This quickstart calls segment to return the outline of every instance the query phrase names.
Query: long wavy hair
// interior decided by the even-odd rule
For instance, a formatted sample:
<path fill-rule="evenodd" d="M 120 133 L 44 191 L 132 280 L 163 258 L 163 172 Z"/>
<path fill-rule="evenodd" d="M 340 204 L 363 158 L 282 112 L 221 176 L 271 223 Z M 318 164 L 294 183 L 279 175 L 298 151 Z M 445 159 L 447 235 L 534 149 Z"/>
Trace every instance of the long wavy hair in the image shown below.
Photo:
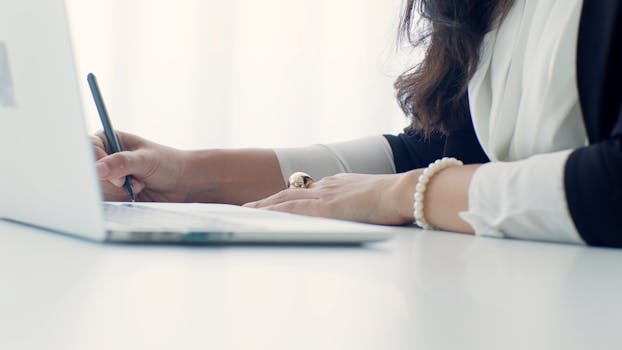
<path fill-rule="evenodd" d="M 459 128 L 471 119 L 468 98 L 468 83 L 478 65 L 480 47 L 485 34 L 499 24 L 512 6 L 515 0 L 407 0 L 400 24 L 400 41 L 406 40 L 412 47 L 425 47 L 425 56 L 422 62 L 402 74 L 395 82 L 398 102 L 406 115 L 412 121 L 407 131 L 427 135 L 437 132 L 447 134 Z"/>

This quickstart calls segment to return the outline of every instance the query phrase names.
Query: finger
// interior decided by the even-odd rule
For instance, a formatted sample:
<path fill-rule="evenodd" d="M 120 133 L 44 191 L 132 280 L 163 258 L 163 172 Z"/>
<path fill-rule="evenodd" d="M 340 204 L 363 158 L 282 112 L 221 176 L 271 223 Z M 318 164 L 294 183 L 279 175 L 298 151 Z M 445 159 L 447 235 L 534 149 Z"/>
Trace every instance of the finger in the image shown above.
<path fill-rule="evenodd" d="M 113 185 L 107 181 L 101 181 L 101 187 L 103 196 L 105 201 L 125 201 L 128 199 L 128 195 L 126 191 Z"/>
<path fill-rule="evenodd" d="M 286 189 L 264 199 L 257 201 L 244 204 L 243 206 L 253 208 L 261 208 L 274 205 L 285 202 L 302 199 L 314 199 L 318 197 L 315 192 L 308 189 Z"/>
<path fill-rule="evenodd" d="M 132 178 L 129 180 L 134 193 L 136 194 L 144 189 L 145 185 L 144 183 L 134 178 Z M 118 188 L 123 188 L 125 184 L 126 178 L 124 177 L 122 178 L 112 179 L 107 182 L 109 182 L 113 185 Z"/>
<path fill-rule="evenodd" d="M 128 201 L 129 199 L 127 191 L 123 188 L 116 187 L 107 181 L 102 181 L 101 184 L 102 192 L 103 196 L 106 201 Z M 131 183 L 133 192 L 137 199 L 140 193 L 145 189 L 145 184 L 139 181 L 133 180 Z"/>
<path fill-rule="evenodd" d="M 135 195 L 137 195 L 139 194 L 145 189 L 146 185 L 142 182 L 135 179 L 132 179 L 131 184 L 131 186 Z"/>
<path fill-rule="evenodd" d="M 329 217 L 326 210 L 323 210 L 322 206 L 319 200 L 315 199 L 298 199 L 267 206 L 260 209 L 275 211 L 284 212 L 295 214 L 311 216 L 316 216 Z"/>
<path fill-rule="evenodd" d="M 92 143 L 94 147 L 102 149 L 105 149 L 106 147 L 103 139 L 97 134 L 96 135 L 90 136 L 91 143 Z"/>
<path fill-rule="evenodd" d="M 94 149 L 96 160 L 100 159 L 108 155 L 106 152 L 104 143 L 103 142 L 99 137 L 95 136 L 91 136 L 90 138 Z"/>
<path fill-rule="evenodd" d="M 148 141 L 136 135 L 120 131 L 115 131 L 115 135 L 116 135 L 120 145 L 121 149 L 126 150 L 135 150 L 145 145 Z M 104 145 L 108 146 L 107 139 L 103 130 L 99 130 L 95 135 L 104 141 Z"/>
<path fill-rule="evenodd" d="M 109 166 L 104 162 L 97 161 L 95 165 L 96 165 L 96 170 L 100 179 L 106 179 L 110 173 L 111 171 Z"/>
<path fill-rule="evenodd" d="M 132 152 L 124 151 L 107 156 L 97 161 L 96 164 L 98 174 L 102 180 L 117 180 L 123 178 L 128 175 L 134 175 L 140 177 L 145 177 L 149 174 L 151 169 L 149 163 L 146 159 L 143 152 L 138 151 Z"/>
<path fill-rule="evenodd" d="M 108 154 L 102 149 L 98 148 L 94 148 L 95 155 L 96 159 L 97 160 L 101 159 L 107 156 Z"/>
<path fill-rule="evenodd" d="M 106 154 L 108 154 L 110 149 L 107 140 L 107 138 L 103 130 L 99 130 L 91 137 L 92 141 L 96 147 L 100 147 Z"/>

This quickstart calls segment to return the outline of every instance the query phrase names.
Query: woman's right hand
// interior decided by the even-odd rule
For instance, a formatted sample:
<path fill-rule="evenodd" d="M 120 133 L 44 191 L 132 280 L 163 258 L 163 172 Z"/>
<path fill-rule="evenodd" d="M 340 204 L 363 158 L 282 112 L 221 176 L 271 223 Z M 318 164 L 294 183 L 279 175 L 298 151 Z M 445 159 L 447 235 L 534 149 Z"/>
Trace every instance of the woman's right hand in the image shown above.
<path fill-rule="evenodd" d="M 188 185 L 183 182 L 187 159 L 186 152 L 158 144 L 128 133 L 116 132 L 123 152 L 108 154 L 109 150 L 105 135 L 101 132 L 91 137 L 97 159 L 96 166 L 98 174 L 102 183 L 102 188 L 105 200 L 112 201 L 128 201 L 128 195 L 123 186 L 127 174 L 132 176 L 132 187 L 138 201 L 171 202 L 185 202 L 188 195 Z"/>

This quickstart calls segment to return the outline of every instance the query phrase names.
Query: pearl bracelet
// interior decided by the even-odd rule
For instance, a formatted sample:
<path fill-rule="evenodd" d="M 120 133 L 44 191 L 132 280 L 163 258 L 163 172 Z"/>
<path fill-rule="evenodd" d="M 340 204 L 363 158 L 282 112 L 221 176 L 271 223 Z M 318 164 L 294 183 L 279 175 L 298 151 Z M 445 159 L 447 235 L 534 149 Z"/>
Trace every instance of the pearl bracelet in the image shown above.
<path fill-rule="evenodd" d="M 435 161 L 428 166 L 419 177 L 414 195 L 414 213 L 415 223 L 420 227 L 427 230 L 436 229 L 426 221 L 424 215 L 424 195 L 428 184 L 432 177 L 444 169 L 454 166 L 459 166 L 463 165 L 463 162 L 453 157 L 445 157 Z"/>

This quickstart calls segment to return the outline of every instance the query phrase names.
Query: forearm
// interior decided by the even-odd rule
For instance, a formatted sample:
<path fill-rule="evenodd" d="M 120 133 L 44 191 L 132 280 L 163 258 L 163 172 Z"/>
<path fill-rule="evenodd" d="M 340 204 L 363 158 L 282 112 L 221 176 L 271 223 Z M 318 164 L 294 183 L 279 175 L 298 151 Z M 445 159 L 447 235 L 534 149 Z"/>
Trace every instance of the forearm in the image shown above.
<path fill-rule="evenodd" d="M 211 150 L 191 151 L 186 154 L 186 166 L 184 170 L 184 180 L 187 193 L 186 202 L 210 202 L 236 204 L 241 204 L 256 200 L 277 192 L 285 188 L 278 161 L 274 152 L 269 149 L 240 149 L 238 150 Z"/>

